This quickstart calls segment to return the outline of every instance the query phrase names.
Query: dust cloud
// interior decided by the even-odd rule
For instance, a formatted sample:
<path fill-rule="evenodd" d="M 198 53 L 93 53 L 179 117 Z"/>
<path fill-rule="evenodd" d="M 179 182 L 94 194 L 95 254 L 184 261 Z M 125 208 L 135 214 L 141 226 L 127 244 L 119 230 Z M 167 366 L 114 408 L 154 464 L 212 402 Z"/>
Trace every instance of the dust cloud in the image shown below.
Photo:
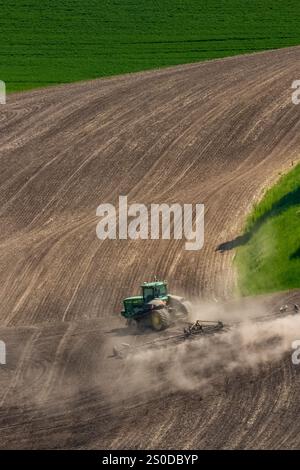
<path fill-rule="evenodd" d="M 255 372 L 265 364 L 275 363 L 283 359 L 286 355 L 290 355 L 291 365 L 293 352 L 292 343 L 300 338 L 300 315 L 291 313 L 270 315 L 260 303 L 248 307 L 244 306 L 242 312 L 238 307 L 229 311 L 227 307 L 213 303 L 199 303 L 194 303 L 192 316 L 193 320 L 204 316 L 199 313 L 205 311 L 205 320 L 221 320 L 225 322 L 225 329 L 213 335 L 203 336 L 194 341 L 184 341 L 178 345 L 161 348 L 141 348 L 126 358 L 126 379 L 123 384 L 123 394 L 140 392 L 145 393 L 166 390 L 171 392 L 180 390 L 187 391 L 210 389 L 217 382 L 228 379 L 233 374 L 239 372 Z"/>

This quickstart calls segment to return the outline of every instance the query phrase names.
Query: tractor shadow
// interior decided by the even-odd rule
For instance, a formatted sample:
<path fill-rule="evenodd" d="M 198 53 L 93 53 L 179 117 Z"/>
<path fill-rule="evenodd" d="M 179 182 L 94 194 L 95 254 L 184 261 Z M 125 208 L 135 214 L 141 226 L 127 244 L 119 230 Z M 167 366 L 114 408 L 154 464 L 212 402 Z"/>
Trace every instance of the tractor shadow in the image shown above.
<path fill-rule="evenodd" d="M 150 328 L 145 328 L 144 330 L 140 330 L 133 328 L 124 327 L 120 327 L 118 328 L 114 328 L 106 332 L 109 334 L 111 334 L 114 336 L 120 337 L 137 336 L 142 336 L 151 333 L 156 333 Z"/>
<path fill-rule="evenodd" d="M 295 190 L 289 193 L 284 196 L 271 207 L 267 212 L 263 214 L 245 234 L 239 236 L 234 239 L 221 244 L 216 248 L 216 251 L 223 252 L 228 251 L 248 243 L 254 235 L 267 220 L 268 218 L 273 217 L 279 215 L 284 211 L 295 205 L 300 204 L 300 187 Z M 299 255 L 300 248 L 291 256 L 298 259 Z"/>

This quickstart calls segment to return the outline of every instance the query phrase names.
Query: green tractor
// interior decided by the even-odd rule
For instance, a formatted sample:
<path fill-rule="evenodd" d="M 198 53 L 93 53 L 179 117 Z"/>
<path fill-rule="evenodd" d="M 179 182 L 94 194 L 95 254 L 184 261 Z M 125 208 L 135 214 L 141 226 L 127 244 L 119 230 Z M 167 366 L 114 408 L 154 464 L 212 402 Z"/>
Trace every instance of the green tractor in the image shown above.
<path fill-rule="evenodd" d="M 141 295 L 123 299 L 124 308 L 120 314 L 125 317 L 129 326 L 134 325 L 140 328 L 150 327 L 158 332 L 167 328 L 179 317 L 184 317 L 187 319 L 191 309 L 191 305 L 183 298 L 175 295 L 169 294 L 166 281 L 159 281 L 155 279 L 153 282 L 145 282 L 141 287 Z"/>

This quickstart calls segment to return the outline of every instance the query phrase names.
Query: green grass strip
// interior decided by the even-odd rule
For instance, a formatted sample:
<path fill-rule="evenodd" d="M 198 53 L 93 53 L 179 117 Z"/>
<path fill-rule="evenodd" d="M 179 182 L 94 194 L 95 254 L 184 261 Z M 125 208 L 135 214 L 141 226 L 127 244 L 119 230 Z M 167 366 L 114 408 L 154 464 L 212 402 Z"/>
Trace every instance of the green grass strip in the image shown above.
<path fill-rule="evenodd" d="M 238 290 L 243 295 L 250 295 L 277 291 L 291 289 L 300 287 L 300 163 L 291 171 L 282 177 L 277 184 L 267 191 L 262 200 L 255 205 L 247 220 L 244 235 L 236 240 L 237 251 L 235 261 L 238 272 Z"/>

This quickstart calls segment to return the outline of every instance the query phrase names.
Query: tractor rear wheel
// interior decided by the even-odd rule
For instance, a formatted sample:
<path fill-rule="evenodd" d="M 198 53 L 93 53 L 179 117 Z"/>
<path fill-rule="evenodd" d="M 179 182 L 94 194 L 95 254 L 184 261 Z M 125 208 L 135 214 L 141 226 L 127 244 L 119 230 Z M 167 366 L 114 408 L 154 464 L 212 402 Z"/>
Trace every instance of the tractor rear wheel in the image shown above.
<path fill-rule="evenodd" d="M 163 308 L 164 309 L 154 310 L 151 314 L 151 324 L 153 329 L 157 331 L 160 331 L 165 329 L 169 327 L 171 323 L 170 315 L 167 309 Z"/>
<path fill-rule="evenodd" d="M 187 317 L 190 316 L 193 310 L 192 308 L 192 304 L 188 301 L 183 301 L 180 306 L 180 311 L 183 315 Z"/>
<path fill-rule="evenodd" d="M 136 327 L 136 321 L 134 319 L 130 318 L 129 318 L 126 320 L 126 324 L 128 328 L 132 328 Z"/>

